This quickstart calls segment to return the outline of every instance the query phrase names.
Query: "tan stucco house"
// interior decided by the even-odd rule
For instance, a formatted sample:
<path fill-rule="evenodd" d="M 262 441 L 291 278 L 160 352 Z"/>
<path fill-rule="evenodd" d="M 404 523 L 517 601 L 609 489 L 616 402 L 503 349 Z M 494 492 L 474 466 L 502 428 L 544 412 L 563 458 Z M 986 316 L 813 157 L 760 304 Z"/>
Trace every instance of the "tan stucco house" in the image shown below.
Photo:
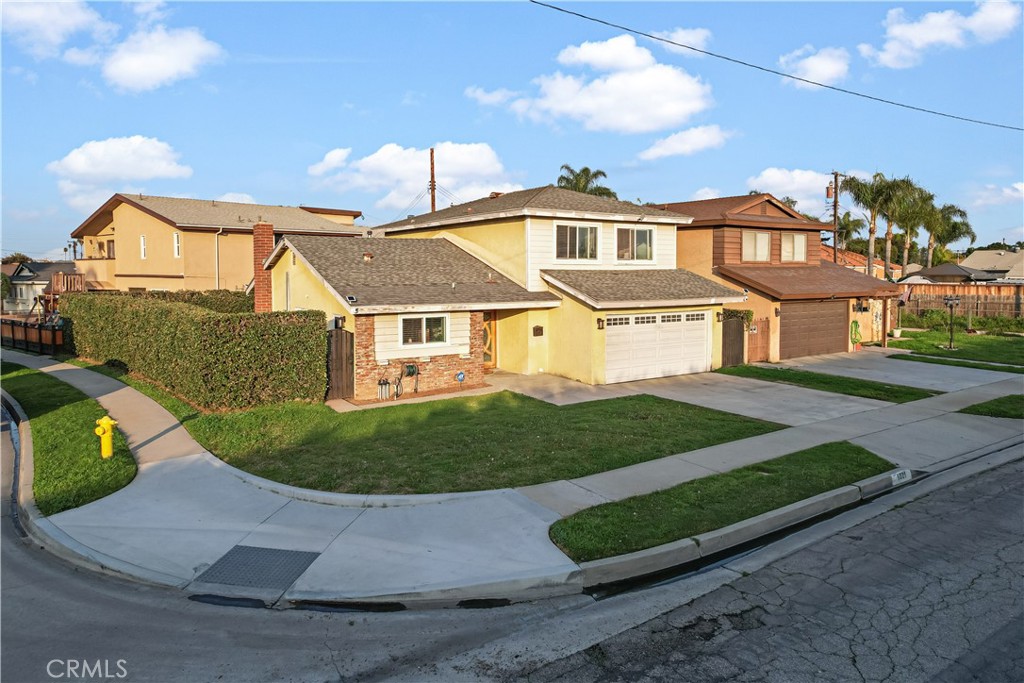
<path fill-rule="evenodd" d="M 721 312 L 724 305 L 742 302 L 742 292 L 678 267 L 676 230 L 692 220 L 685 214 L 545 186 L 489 197 L 370 229 L 368 238 L 347 240 L 308 236 L 284 236 L 264 263 L 272 309 L 317 308 L 354 338 L 354 399 L 375 400 L 381 379 L 394 379 L 407 365 L 415 365 L 421 389 L 453 389 L 478 380 L 492 367 L 522 374 L 551 373 L 593 385 L 706 371 L 721 365 Z M 256 281 L 257 303 L 262 284 L 259 274 Z"/>
<path fill-rule="evenodd" d="M 310 207 L 276 206 L 131 194 L 115 194 L 72 232 L 71 236 L 82 244 L 82 258 L 76 261 L 78 272 L 83 274 L 90 290 L 179 290 L 244 289 L 253 279 L 253 225 L 261 220 L 273 224 L 276 236 L 298 234 L 353 236 L 362 234 L 362 229 L 355 226 L 353 221 L 362 214 L 356 211 Z"/>

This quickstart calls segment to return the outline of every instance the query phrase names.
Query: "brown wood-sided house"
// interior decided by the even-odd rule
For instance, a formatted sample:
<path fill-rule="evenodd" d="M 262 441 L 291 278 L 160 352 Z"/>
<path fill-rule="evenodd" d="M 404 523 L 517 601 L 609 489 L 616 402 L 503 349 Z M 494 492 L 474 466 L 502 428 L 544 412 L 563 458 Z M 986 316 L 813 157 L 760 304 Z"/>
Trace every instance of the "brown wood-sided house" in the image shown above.
<path fill-rule="evenodd" d="M 822 259 L 820 232 L 831 227 L 808 219 L 768 193 L 659 204 L 659 208 L 692 216 L 692 223 L 677 227 L 677 266 L 726 284 L 748 290 L 747 302 L 726 304 L 726 308 L 752 310 L 755 318 L 748 335 L 747 361 L 775 361 L 803 356 L 851 351 L 858 336 L 868 342 L 872 338 L 864 333 L 874 327 L 869 299 L 888 299 L 899 294 L 895 286 Z M 882 337 L 886 333 L 884 320 L 879 321 Z"/>

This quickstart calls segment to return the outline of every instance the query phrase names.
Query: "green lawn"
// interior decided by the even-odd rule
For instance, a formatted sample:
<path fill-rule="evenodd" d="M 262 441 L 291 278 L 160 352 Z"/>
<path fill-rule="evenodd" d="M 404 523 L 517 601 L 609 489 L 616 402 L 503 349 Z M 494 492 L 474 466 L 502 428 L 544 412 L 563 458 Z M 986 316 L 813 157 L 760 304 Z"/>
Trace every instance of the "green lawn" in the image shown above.
<path fill-rule="evenodd" d="M 892 469 L 892 464 L 855 445 L 845 442 L 836 442 L 797 452 L 758 464 L 692 481 L 661 491 L 587 509 L 556 522 L 550 530 L 551 539 L 575 561 L 582 562 L 634 552 L 711 531 Z"/>
<path fill-rule="evenodd" d="M 121 433 L 114 431 L 114 456 L 106 461 L 99 454 L 99 439 L 94 433 L 95 421 L 107 413 L 98 403 L 64 382 L 16 364 L 4 362 L 1 369 L 3 386 L 22 406 L 30 418 L 34 457 L 34 482 L 33 491 L 38 508 L 46 516 L 85 504 L 108 495 L 128 484 L 136 476 L 136 464 Z"/>
<path fill-rule="evenodd" d="M 978 415 L 1006 418 L 1014 418 L 1020 420 L 1024 420 L 1024 396 L 1018 394 L 999 398 L 982 403 L 973 405 L 963 409 L 957 412 Z"/>
<path fill-rule="evenodd" d="M 1006 363 L 1024 366 L 1024 337 L 1016 336 L 984 335 L 970 335 L 957 331 L 954 336 L 954 350 L 948 350 L 949 332 L 929 331 L 927 332 L 905 332 L 902 338 L 889 340 L 889 345 L 896 348 L 908 349 L 916 353 L 949 358 L 972 360 L 985 362 Z"/>
<path fill-rule="evenodd" d="M 719 369 L 719 373 L 756 379 L 790 384 L 825 391 L 897 403 L 913 401 L 935 395 L 941 392 L 840 376 L 788 368 L 744 365 Z"/>
<path fill-rule="evenodd" d="M 975 369 L 986 370 L 1019 374 L 1024 374 L 1024 367 L 1009 365 L 998 365 L 967 361 L 961 361 L 949 358 L 939 358 L 912 354 L 894 354 L 887 357 L 895 360 L 919 362 Z"/>

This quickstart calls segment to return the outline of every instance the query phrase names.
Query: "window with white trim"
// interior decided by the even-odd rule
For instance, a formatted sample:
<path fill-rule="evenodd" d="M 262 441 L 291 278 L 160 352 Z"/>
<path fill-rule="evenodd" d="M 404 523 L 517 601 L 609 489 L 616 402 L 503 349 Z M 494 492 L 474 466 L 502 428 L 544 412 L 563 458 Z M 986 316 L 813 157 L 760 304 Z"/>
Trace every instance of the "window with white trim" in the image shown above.
<path fill-rule="evenodd" d="M 598 226 L 574 225 L 556 225 L 556 258 L 564 260 L 596 260 L 598 256 Z"/>
<path fill-rule="evenodd" d="M 146 235 L 140 235 L 140 258 L 144 261 L 147 257 L 147 252 Z"/>
<path fill-rule="evenodd" d="M 617 245 L 616 252 L 618 260 L 653 260 L 653 228 L 617 228 Z"/>
<path fill-rule="evenodd" d="M 770 252 L 771 234 L 767 232 L 742 231 L 742 261 L 747 262 L 769 262 Z"/>
<path fill-rule="evenodd" d="M 173 253 L 175 258 L 181 258 L 181 235 L 178 231 L 173 234 Z"/>
<path fill-rule="evenodd" d="M 441 344 L 447 342 L 448 316 L 444 315 L 429 316 L 401 317 L 400 322 L 401 345 L 406 346 L 433 344 Z"/>
<path fill-rule="evenodd" d="M 807 235 L 799 233 L 783 233 L 781 236 L 781 261 L 786 262 L 805 262 L 807 259 Z"/>

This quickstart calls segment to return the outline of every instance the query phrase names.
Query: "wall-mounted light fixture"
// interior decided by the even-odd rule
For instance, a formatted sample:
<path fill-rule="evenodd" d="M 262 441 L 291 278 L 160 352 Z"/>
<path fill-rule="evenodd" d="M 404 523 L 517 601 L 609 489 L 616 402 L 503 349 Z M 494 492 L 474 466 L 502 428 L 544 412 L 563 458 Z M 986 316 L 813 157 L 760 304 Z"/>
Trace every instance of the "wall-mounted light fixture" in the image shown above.
<path fill-rule="evenodd" d="M 774 310 L 775 317 L 780 317 L 781 315 L 781 309 L 778 307 L 777 306 Z"/>
<path fill-rule="evenodd" d="M 597 318 L 597 329 L 602 331 L 605 327 L 605 323 L 604 319 Z"/>
<path fill-rule="evenodd" d="M 335 316 L 334 321 L 334 329 L 343 329 L 346 318 L 345 316 Z"/>
<path fill-rule="evenodd" d="M 719 310 L 716 314 L 717 322 L 721 323 L 722 321 L 723 323 L 723 312 Z"/>

